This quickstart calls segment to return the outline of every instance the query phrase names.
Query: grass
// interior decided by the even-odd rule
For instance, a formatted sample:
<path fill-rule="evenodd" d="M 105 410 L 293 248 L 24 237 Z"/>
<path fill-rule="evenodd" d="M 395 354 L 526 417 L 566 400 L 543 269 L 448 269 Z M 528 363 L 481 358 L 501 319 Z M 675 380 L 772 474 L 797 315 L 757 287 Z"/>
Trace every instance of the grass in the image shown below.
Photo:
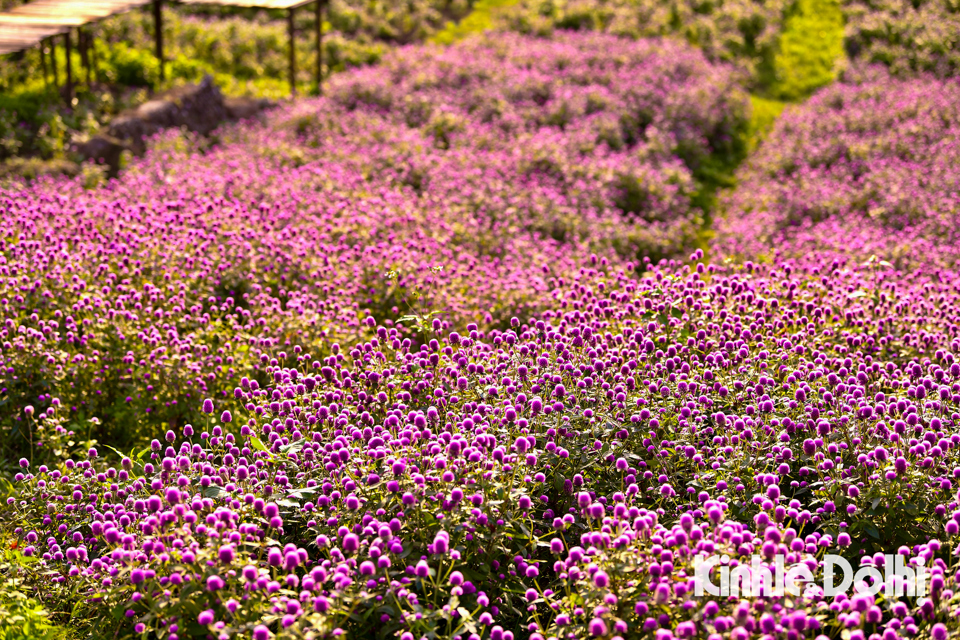
<path fill-rule="evenodd" d="M 499 10 L 516 4 L 517 0 L 478 0 L 474 6 L 474 10 L 458 23 L 448 22 L 445 28 L 434 35 L 429 41 L 436 44 L 448 45 L 475 33 L 481 33 L 493 27 L 493 15 Z"/>
<path fill-rule="evenodd" d="M 797 0 L 785 18 L 777 50 L 772 61 L 772 69 L 766 70 L 763 84 L 767 87 L 766 97 L 784 101 L 795 101 L 807 97 L 815 90 L 832 82 L 844 57 L 843 39 L 844 35 L 844 19 L 838 0 Z"/>
<path fill-rule="evenodd" d="M 747 130 L 747 148 L 748 152 L 754 151 L 771 130 L 776 120 L 788 104 L 784 101 L 766 98 L 752 94 L 750 98 L 751 106 L 751 115 Z"/>

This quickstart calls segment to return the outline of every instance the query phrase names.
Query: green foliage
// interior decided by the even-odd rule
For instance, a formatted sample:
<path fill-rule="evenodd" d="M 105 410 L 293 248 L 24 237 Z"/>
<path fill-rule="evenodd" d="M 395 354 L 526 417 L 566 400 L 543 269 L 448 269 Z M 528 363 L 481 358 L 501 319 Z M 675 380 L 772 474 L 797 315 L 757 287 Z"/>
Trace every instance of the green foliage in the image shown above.
<path fill-rule="evenodd" d="M 2 126 L 12 127 L 21 122 L 36 125 L 42 123 L 42 109 L 56 98 L 53 91 L 42 86 L 25 86 L 20 91 L 6 90 L 0 93 L 0 111 L 5 112 L 4 124 L 0 124 Z"/>
<path fill-rule="evenodd" d="M 516 4 L 510 3 L 492 16 L 496 26 L 525 33 L 548 35 L 556 29 L 605 31 L 634 38 L 675 35 L 701 48 L 708 58 L 731 63 L 742 71 L 750 89 L 771 98 L 786 100 L 800 99 L 833 80 L 843 53 L 844 18 L 838 0 L 784 0 L 701 2 L 674 0 L 665 3 L 646 0 L 610 0 L 600 3 L 584 0 L 518 0 Z"/>
<path fill-rule="evenodd" d="M 152 52 L 147 50 L 134 48 L 123 42 L 113 43 L 108 45 L 102 41 L 97 41 L 96 49 L 98 54 L 103 56 L 104 64 L 98 68 L 108 83 L 127 86 L 155 88 L 159 81 L 159 62 Z"/>
<path fill-rule="evenodd" d="M 81 170 L 77 163 L 64 159 L 53 159 L 47 160 L 37 157 L 15 157 L 0 163 L 0 184 L 13 180 L 22 180 L 31 181 L 43 176 L 65 175 L 70 176 L 77 175 Z"/>
<path fill-rule="evenodd" d="M 702 49 L 710 60 L 731 63 L 740 70 L 751 89 L 756 89 L 761 78 L 761 70 L 774 56 L 784 15 L 790 5 L 789 0 L 725 0 L 721 2 L 695 2 L 688 0 L 610 0 L 600 3 L 589 0 L 519 0 L 517 4 L 500 12 L 496 17 L 497 26 L 524 33 L 548 35 L 556 29 L 597 30 L 633 38 L 672 36 L 679 37 Z"/>

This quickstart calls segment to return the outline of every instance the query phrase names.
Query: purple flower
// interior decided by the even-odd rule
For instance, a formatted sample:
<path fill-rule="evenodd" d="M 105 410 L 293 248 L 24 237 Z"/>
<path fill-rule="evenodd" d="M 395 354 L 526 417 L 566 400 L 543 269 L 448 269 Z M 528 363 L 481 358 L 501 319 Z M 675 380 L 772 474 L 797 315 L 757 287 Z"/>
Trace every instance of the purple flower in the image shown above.
<path fill-rule="evenodd" d="M 428 577 L 430 573 L 430 569 L 428 564 L 424 560 L 420 560 L 417 564 L 414 572 L 416 576 L 420 578 L 424 578 Z"/>
<path fill-rule="evenodd" d="M 280 566 L 283 562 L 283 555 L 280 549 L 273 547 L 268 551 L 267 560 L 269 565 L 276 567 Z"/>
<path fill-rule="evenodd" d="M 232 562 L 235 556 L 234 549 L 232 545 L 224 545 L 219 548 L 218 555 L 219 561 L 225 564 L 228 564 Z"/>
<path fill-rule="evenodd" d="M 348 533 L 344 538 L 342 544 L 344 550 L 351 553 L 356 552 L 359 548 L 359 540 L 358 536 L 352 533 Z"/>
<path fill-rule="evenodd" d="M 593 618 L 590 623 L 588 628 L 590 635 L 596 637 L 603 636 L 607 634 L 607 627 L 605 623 L 602 619 L 598 618 Z"/>

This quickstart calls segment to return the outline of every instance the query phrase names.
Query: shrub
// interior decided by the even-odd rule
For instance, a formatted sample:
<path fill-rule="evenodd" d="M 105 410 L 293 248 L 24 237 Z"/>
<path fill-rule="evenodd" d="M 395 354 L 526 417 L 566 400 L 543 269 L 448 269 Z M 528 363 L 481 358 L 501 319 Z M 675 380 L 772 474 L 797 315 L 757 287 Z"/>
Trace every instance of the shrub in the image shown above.
<path fill-rule="evenodd" d="M 3 572 L 3 580 L 0 584 L 0 640 L 58 640 L 68 637 L 67 630 L 52 623 L 49 618 L 49 612 L 33 597 L 24 592 L 23 580 L 17 576 L 22 567 L 37 563 L 36 559 L 28 558 L 16 551 L 5 550 L 0 568 Z"/>

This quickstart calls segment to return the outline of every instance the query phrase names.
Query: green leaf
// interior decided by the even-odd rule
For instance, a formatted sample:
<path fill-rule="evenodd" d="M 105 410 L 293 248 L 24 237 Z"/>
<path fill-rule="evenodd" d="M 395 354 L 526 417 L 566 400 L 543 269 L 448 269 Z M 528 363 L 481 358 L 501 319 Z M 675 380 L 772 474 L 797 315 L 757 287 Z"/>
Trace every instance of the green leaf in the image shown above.
<path fill-rule="evenodd" d="M 269 450 L 259 438 L 253 435 L 250 440 L 253 447 L 258 450 L 268 452 Z"/>
<path fill-rule="evenodd" d="M 302 498 L 308 495 L 312 495 L 321 489 L 318 485 L 314 487 L 306 487 L 293 491 L 288 494 L 288 497 L 293 498 Z"/>
<path fill-rule="evenodd" d="M 111 446 L 107 444 L 103 444 L 104 447 L 117 454 L 121 459 L 127 456 L 125 454 L 112 446 Z"/>
<path fill-rule="evenodd" d="M 216 498 L 222 493 L 224 493 L 224 490 L 216 484 L 211 484 L 210 486 L 203 490 L 203 496 L 211 498 Z"/>
<path fill-rule="evenodd" d="M 297 440 L 286 445 L 281 446 L 279 450 L 282 453 L 286 453 L 290 452 L 297 453 L 302 449 L 305 441 L 306 440 L 302 438 Z"/>

